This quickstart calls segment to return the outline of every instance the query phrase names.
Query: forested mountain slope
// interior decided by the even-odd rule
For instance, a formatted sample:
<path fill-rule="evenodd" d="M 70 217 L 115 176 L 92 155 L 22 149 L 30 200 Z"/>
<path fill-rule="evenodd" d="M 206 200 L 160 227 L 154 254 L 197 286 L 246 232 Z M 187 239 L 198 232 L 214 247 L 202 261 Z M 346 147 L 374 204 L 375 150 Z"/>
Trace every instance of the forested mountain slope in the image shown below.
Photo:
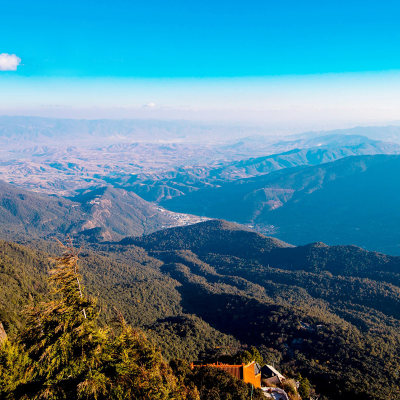
<path fill-rule="evenodd" d="M 377 250 L 392 254 L 400 254 L 400 243 L 397 233 L 400 222 L 400 214 L 398 206 L 400 202 L 400 155 L 376 155 L 370 156 L 349 157 L 334 162 L 312 167 L 291 168 L 252 178 L 227 183 L 218 188 L 205 189 L 163 202 L 164 206 L 175 211 L 190 212 L 200 215 L 231 220 L 255 225 L 258 230 L 266 232 L 291 243 L 300 244 L 321 240 L 330 244 L 339 244 L 352 243 L 371 250 Z"/>
<path fill-rule="evenodd" d="M 319 391 L 330 399 L 384 399 L 400 397 L 397 372 L 400 365 L 400 258 L 366 251 L 354 246 L 327 246 L 321 243 L 296 247 L 223 221 L 210 221 L 195 225 L 170 229 L 139 238 L 128 238 L 119 243 L 95 244 L 80 254 L 85 286 L 99 297 L 103 320 L 110 321 L 114 318 L 114 306 L 123 312 L 128 322 L 145 328 L 157 341 L 167 356 L 214 361 L 222 354 L 235 352 L 240 344 L 257 346 L 268 361 L 287 371 L 299 371 L 317 385 Z M 43 273 L 43 262 L 46 252 L 38 254 L 27 248 L 4 243 L 0 257 L 15 258 L 20 263 L 29 263 L 39 278 Z M 15 294 L 6 290 L 6 280 L 0 279 L 1 290 L 6 293 L 0 314 L 9 330 L 18 319 L 18 314 L 9 309 L 16 306 Z M 30 279 L 25 286 L 21 285 L 24 299 L 30 296 L 26 292 L 41 293 L 40 281 Z M 22 280 L 17 269 L 2 270 L 11 279 Z M 35 241 L 35 247 L 54 252 L 54 247 Z M 1 259 L 0 265 L 8 265 Z"/>
<path fill-rule="evenodd" d="M 101 187 L 80 191 L 78 195 L 71 199 L 41 194 L 19 188 L 13 185 L 0 181 L 0 232 L 10 238 L 26 235 L 44 238 L 49 236 L 82 235 L 87 239 L 94 241 L 100 240 L 116 240 L 128 235 L 139 235 L 149 233 L 164 228 L 192 222 L 199 222 L 199 218 L 188 216 L 181 216 L 167 211 L 142 199 L 134 193 L 110 187 Z"/>

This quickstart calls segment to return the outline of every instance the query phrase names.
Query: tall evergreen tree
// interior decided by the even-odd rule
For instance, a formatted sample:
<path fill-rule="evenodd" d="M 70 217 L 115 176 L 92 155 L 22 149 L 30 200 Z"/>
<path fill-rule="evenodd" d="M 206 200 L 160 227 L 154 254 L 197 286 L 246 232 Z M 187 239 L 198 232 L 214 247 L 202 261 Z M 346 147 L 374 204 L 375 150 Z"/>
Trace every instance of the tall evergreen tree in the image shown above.
<path fill-rule="evenodd" d="M 26 326 L 14 344 L 7 340 L 0 346 L 0 397 L 8 399 L 42 399 L 57 400 L 92 399 L 96 400 L 107 399 L 147 399 L 162 400 L 166 399 L 183 400 L 188 398 L 198 399 L 197 393 L 189 390 L 180 383 L 160 354 L 142 333 L 133 329 L 121 318 L 121 328 L 118 336 L 109 328 L 98 327 L 98 313 L 95 301 L 85 296 L 78 269 L 78 256 L 72 246 L 65 248 L 64 254 L 55 260 L 55 267 L 51 270 L 49 279 L 52 292 L 52 300 L 30 308 L 27 313 Z"/>

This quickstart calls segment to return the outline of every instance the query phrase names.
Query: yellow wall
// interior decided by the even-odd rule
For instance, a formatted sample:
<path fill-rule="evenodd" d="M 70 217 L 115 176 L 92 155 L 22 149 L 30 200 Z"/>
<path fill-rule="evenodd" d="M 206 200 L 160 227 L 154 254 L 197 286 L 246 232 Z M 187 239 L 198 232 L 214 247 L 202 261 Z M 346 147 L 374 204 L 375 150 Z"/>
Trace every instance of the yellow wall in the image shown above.
<path fill-rule="evenodd" d="M 254 370 L 254 361 L 246 365 L 243 365 L 243 380 L 244 382 L 253 384 L 253 386 L 257 388 L 261 388 L 261 373 L 255 375 Z"/>
<path fill-rule="evenodd" d="M 244 382 L 252 384 L 256 388 L 261 388 L 261 373 L 255 375 L 254 371 L 254 367 L 255 361 L 254 361 L 246 365 L 245 364 L 239 365 L 216 364 L 198 365 L 191 364 L 191 368 L 205 366 L 223 369 L 224 370 L 233 376 L 240 379 L 241 374 Z M 239 373 L 242 371 L 242 374 Z"/>

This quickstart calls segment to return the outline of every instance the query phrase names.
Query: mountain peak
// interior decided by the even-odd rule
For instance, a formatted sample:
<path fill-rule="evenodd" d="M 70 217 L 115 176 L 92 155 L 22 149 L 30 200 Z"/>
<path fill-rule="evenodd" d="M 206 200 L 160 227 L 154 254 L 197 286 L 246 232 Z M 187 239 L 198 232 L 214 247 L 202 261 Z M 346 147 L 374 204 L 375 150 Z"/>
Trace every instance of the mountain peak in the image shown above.
<path fill-rule="evenodd" d="M 238 224 L 233 222 L 229 222 L 225 220 L 219 219 L 214 219 L 202 222 L 195 224 L 197 229 L 211 229 L 229 231 L 241 231 L 254 232 L 253 230 L 243 225 Z"/>
<path fill-rule="evenodd" d="M 211 220 L 187 226 L 172 228 L 156 232 L 149 235 L 137 238 L 133 237 L 124 238 L 120 243 L 123 245 L 135 245 L 156 251 L 192 250 L 199 253 L 229 254 L 235 256 L 258 257 L 277 248 L 291 247 L 291 245 L 274 238 L 264 236 L 247 228 L 237 224 L 221 220 Z"/>
<path fill-rule="evenodd" d="M 319 241 L 320 242 L 315 242 L 311 243 L 308 245 L 307 246 L 307 247 L 314 248 L 328 248 L 329 246 L 323 242 Z"/>

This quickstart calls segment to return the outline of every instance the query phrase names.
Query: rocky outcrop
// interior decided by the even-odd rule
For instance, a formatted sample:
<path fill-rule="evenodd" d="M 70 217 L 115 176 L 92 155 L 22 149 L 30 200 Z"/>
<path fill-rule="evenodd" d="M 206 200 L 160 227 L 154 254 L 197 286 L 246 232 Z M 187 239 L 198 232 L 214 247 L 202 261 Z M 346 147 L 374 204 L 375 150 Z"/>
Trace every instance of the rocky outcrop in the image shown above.
<path fill-rule="evenodd" d="M 7 335 L 2 323 L 0 321 L 0 343 L 5 340 L 6 340 L 7 336 Z"/>

